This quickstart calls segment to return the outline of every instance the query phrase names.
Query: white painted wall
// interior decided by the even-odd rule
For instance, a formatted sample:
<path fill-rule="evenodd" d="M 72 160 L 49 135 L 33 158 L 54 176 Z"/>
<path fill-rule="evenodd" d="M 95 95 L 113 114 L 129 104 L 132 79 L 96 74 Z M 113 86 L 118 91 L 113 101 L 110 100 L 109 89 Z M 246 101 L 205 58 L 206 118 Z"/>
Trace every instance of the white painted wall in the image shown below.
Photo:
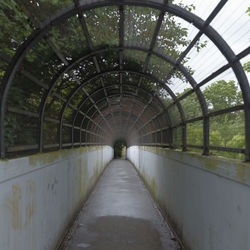
<path fill-rule="evenodd" d="M 174 150 L 132 146 L 127 151 L 127 157 L 135 166 L 145 181 L 161 207 L 165 212 L 167 217 L 174 227 L 187 249 L 198 250 L 250 250 L 250 164 L 242 163 L 221 158 L 209 157 L 203 156 L 196 154 L 173 151 Z"/>
<path fill-rule="evenodd" d="M 80 208 L 97 179 L 105 167 L 113 157 L 113 149 L 108 146 L 100 147 L 88 147 L 64 150 L 53 152 L 34 155 L 27 157 L 5 161 L 0 161 L 0 250 L 37 250 L 54 249 L 64 235 L 65 231 Z"/>

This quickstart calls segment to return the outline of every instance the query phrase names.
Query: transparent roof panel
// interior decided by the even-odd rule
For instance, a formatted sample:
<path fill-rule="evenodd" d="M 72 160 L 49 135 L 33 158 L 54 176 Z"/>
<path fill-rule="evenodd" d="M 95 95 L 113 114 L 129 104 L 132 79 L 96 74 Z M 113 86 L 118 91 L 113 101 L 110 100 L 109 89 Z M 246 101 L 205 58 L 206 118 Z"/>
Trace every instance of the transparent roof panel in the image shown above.
<path fill-rule="evenodd" d="M 227 64 L 227 60 L 226 59 L 219 50 L 214 44 L 206 35 L 202 35 L 202 36 L 199 41 L 199 45 L 197 48 L 197 46 L 191 49 L 191 50 L 187 55 L 184 60 L 184 66 L 188 68 L 188 70 L 192 73 L 193 77 L 196 81 L 198 83 L 204 79 L 206 77 L 215 71 L 219 68 Z"/>
<path fill-rule="evenodd" d="M 136 85 L 138 85 L 140 77 L 138 74 L 132 73 L 126 73 L 122 74 L 122 76 L 123 82 L 127 83 L 126 82 Z"/>
<path fill-rule="evenodd" d="M 168 80 L 166 78 L 168 74 L 172 69 L 173 67 L 171 64 L 164 60 L 154 55 L 153 54 L 150 58 L 147 71 L 148 73 L 152 74 L 159 79 L 163 81 L 164 81 Z"/>
<path fill-rule="evenodd" d="M 172 91 L 173 91 L 176 96 L 179 96 L 183 94 L 186 90 L 187 89 L 191 88 L 191 84 L 190 84 L 182 73 L 178 71 L 178 73 L 171 76 L 171 77 L 167 82 L 167 83 Z"/>
<path fill-rule="evenodd" d="M 140 46 L 149 47 L 153 36 L 160 11 L 158 10 L 153 9 L 144 7 L 134 6 L 126 6 L 124 10 L 125 21 L 124 22 L 124 36 L 125 44 L 128 45 L 132 45 Z"/>
<path fill-rule="evenodd" d="M 115 50 L 116 51 L 109 51 L 99 54 L 98 54 L 97 58 L 99 66 L 101 71 L 104 71 L 118 69 L 119 67 L 119 52 Z"/>
<path fill-rule="evenodd" d="M 249 46 L 249 39 L 250 15 L 250 11 L 247 12 L 249 5 L 249 1 L 244 0 L 232 1 L 228 1 L 223 8 L 219 13 L 214 19 L 211 24 L 230 46 L 237 55 L 239 53 Z"/>
<path fill-rule="evenodd" d="M 79 57 L 88 48 L 87 42 L 83 32 L 79 18 L 75 16 L 72 17 L 59 24 L 55 26 L 52 26 L 50 31 L 49 32 L 48 37 L 53 44 L 54 44 L 68 61 L 70 61 Z"/>
<path fill-rule="evenodd" d="M 204 20 L 207 19 L 207 18 L 217 5 L 220 1 L 221 0 L 211 0 L 207 1 L 201 0 L 173 0 L 173 3 L 186 9 L 190 11 L 196 15 L 200 17 Z"/>
<path fill-rule="evenodd" d="M 145 60 L 147 55 L 148 54 L 142 51 L 136 50 L 124 50 L 123 53 L 123 60 L 124 69 L 137 70 L 142 71 L 144 66 Z"/>
<path fill-rule="evenodd" d="M 189 44 L 195 36 L 195 35 L 200 31 L 191 24 L 180 18 L 176 16 L 174 16 L 168 13 L 166 13 L 157 37 L 155 48 L 155 49 L 160 51 L 166 54 L 173 56 L 174 58 L 178 58 L 180 54 Z"/>
<path fill-rule="evenodd" d="M 106 7 L 98 8 L 84 12 L 84 15 L 89 33 L 94 46 L 100 46 L 98 45 L 107 46 L 118 45 L 119 43 L 119 11 L 118 7 L 114 6 L 110 6 Z"/>
<path fill-rule="evenodd" d="M 71 0 L 62 0 L 58 1 L 44 0 L 34 0 L 30 1 L 24 0 L 19 0 L 17 1 L 21 9 L 23 9 L 28 16 L 31 22 L 37 27 L 39 27 L 41 23 L 42 23 L 48 19 L 48 18 L 52 18 L 55 14 L 68 7 L 73 5 L 73 1 Z"/>

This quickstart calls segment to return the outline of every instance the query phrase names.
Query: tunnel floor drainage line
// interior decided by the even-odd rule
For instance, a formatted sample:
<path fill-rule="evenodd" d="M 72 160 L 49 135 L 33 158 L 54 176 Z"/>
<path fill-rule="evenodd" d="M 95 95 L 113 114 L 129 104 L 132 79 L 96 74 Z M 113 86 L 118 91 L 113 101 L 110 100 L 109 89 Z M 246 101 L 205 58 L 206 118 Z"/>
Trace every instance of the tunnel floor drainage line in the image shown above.
<path fill-rule="evenodd" d="M 113 160 L 105 170 L 98 183 L 86 202 L 72 228 L 70 233 L 60 248 L 60 250 L 78 250 L 82 249 L 101 250 L 158 250 L 162 249 L 171 250 L 177 250 L 181 249 L 177 241 L 171 240 L 173 235 L 166 222 L 158 211 L 157 207 L 136 171 L 128 161 L 124 160 Z"/>

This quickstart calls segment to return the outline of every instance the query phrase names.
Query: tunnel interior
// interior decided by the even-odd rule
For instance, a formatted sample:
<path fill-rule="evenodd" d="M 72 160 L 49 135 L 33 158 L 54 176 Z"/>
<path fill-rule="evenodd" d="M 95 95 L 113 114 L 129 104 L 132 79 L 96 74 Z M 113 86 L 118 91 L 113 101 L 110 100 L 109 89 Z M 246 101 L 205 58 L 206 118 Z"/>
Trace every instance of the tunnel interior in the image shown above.
<path fill-rule="evenodd" d="M 249 70 L 248 61 L 250 48 L 246 45 L 233 50 L 214 27 L 225 9 L 233 7 L 226 1 L 217 1 L 209 13 L 201 17 L 197 16 L 193 5 L 187 5 L 174 1 L 105 1 L 97 0 L 88 2 L 75 0 L 53 1 L 19 1 L 2 6 L 3 13 L 1 25 L 1 83 L 1 157 L 6 158 L 18 155 L 89 145 L 112 145 L 120 138 L 124 138 L 128 146 L 137 145 L 154 146 L 197 151 L 204 155 L 215 154 L 246 160 L 250 160 L 250 93 L 248 80 L 246 74 Z M 249 14 L 240 12 L 237 17 Z"/>
<path fill-rule="evenodd" d="M 134 223 L 138 222 L 141 229 L 139 240 L 151 250 L 156 241 L 145 241 L 145 234 L 159 238 L 141 211 L 159 206 L 164 217 L 158 220 L 160 226 L 165 218 L 176 232 L 176 237 L 168 234 L 171 244 L 180 240 L 188 249 L 201 250 L 222 249 L 233 250 L 250 249 L 249 233 L 250 217 L 250 94 L 249 75 L 250 71 L 249 22 L 250 11 L 247 1 L 219 0 L 147 0 L 6 0 L 0 2 L 0 219 L 0 248 L 4 250 L 56 249 L 72 221 L 96 186 L 100 193 L 89 212 L 97 224 L 97 233 L 104 232 L 104 236 L 117 234 L 123 242 L 128 241 L 136 235 Z M 98 188 L 99 178 L 107 178 L 102 187 Z M 76 228 L 82 231 L 82 224 L 77 222 Z M 80 241 L 80 247 L 88 247 L 86 243 Z M 120 232 L 130 233 L 123 239 Z M 112 161 L 114 157 L 128 158 Z M 100 205 L 105 200 L 107 207 Z M 152 205 L 153 198 L 158 204 Z M 115 211 L 115 216 L 108 211 Z"/>

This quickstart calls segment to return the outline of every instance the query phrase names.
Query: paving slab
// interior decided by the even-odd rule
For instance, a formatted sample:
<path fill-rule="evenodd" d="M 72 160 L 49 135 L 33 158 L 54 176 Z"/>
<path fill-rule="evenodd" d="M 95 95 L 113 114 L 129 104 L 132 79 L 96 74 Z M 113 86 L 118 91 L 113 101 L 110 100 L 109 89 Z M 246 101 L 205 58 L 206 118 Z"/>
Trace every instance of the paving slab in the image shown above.
<path fill-rule="evenodd" d="M 162 216 L 150 194 L 134 168 L 129 161 L 120 159 L 118 160 L 113 160 L 105 170 L 92 193 L 82 209 L 71 230 L 59 250 L 79 250 L 83 249 L 100 250 L 176 250 L 181 248 Z"/>

